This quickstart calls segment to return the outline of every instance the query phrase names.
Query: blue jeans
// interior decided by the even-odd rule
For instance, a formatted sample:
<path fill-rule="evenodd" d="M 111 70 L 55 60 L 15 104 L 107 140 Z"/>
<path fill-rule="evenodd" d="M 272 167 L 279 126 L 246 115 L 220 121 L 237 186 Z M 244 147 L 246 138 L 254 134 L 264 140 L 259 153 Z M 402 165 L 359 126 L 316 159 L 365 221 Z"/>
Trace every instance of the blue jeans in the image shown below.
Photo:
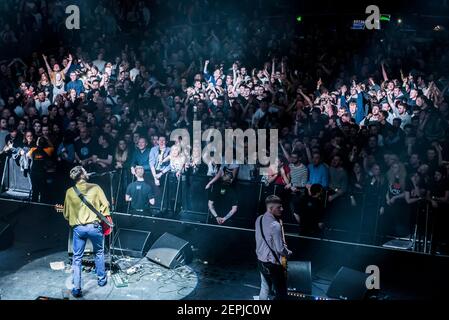
<path fill-rule="evenodd" d="M 98 279 L 98 285 L 105 285 L 107 278 L 105 271 L 104 246 L 104 237 L 102 232 L 102 228 L 100 224 L 88 224 L 86 225 L 79 225 L 73 228 L 73 260 L 72 265 L 74 289 L 81 289 L 81 265 L 87 239 L 91 240 L 93 246 L 93 250 L 95 254 L 95 260 L 96 272 Z"/>

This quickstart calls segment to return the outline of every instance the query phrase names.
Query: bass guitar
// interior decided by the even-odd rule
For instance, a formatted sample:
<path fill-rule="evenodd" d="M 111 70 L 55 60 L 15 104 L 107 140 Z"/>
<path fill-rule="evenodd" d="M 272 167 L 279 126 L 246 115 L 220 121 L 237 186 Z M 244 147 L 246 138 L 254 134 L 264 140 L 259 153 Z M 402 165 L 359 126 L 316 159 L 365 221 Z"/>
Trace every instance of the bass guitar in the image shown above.
<path fill-rule="evenodd" d="M 288 260 L 286 256 L 281 256 L 281 261 L 280 259 L 281 264 L 284 269 L 285 275 L 287 278 L 288 266 Z M 281 226 L 282 236 L 284 244 L 286 243 L 285 238 L 284 230 L 282 220 L 279 220 L 279 222 Z"/>

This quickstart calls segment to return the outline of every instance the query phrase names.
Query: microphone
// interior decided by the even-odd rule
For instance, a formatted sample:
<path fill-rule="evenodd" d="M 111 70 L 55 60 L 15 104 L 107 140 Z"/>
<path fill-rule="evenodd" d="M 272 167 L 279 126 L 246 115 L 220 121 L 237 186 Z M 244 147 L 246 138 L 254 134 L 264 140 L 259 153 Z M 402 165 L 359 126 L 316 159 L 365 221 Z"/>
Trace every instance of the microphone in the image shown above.
<path fill-rule="evenodd" d="M 87 172 L 87 177 L 90 177 L 88 178 L 93 177 L 100 175 L 96 172 L 89 172 L 88 174 Z"/>
<path fill-rule="evenodd" d="M 116 170 L 112 170 L 112 171 L 103 172 L 101 173 L 95 172 L 91 172 L 87 173 L 87 175 L 90 179 L 90 177 L 94 177 L 103 176 L 108 174 L 112 174 L 116 173 Z"/>

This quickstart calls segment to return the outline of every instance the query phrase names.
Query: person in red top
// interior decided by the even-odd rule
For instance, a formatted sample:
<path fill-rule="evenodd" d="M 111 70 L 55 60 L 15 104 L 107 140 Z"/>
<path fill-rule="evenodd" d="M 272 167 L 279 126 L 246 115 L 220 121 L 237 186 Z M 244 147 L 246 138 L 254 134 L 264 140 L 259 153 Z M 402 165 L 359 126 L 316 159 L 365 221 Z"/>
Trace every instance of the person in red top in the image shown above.
<path fill-rule="evenodd" d="M 281 157 L 280 156 L 274 166 L 269 168 L 269 177 L 268 181 L 270 184 L 274 182 L 274 185 L 276 185 L 278 190 L 281 186 L 282 189 L 290 183 L 290 169 L 288 165 L 288 163 L 285 158 Z"/>
<path fill-rule="evenodd" d="M 287 161 L 285 157 L 280 156 L 273 165 L 268 168 L 268 173 L 266 182 L 266 186 L 265 195 L 276 195 L 282 199 L 282 202 L 285 208 L 288 208 L 288 204 L 290 197 L 290 169 Z"/>

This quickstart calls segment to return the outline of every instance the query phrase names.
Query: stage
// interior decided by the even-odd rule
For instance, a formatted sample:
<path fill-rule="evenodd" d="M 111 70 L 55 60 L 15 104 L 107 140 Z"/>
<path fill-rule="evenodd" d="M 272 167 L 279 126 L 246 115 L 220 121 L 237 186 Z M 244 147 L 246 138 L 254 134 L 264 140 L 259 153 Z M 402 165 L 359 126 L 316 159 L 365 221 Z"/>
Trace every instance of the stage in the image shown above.
<path fill-rule="evenodd" d="M 111 277 L 105 287 L 97 287 L 93 270 L 83 270 L 83 299 L 93 300 L 253 300 L 259 293 L 260 278 L 256 268 L 254 248 L 254 231 L 246 229 L 225 227 L 151 217 L 132 216 L 116 212 L 114 219 L 119 228 L 151 231 L 153 241 L 166 231 L 188 241 L 193 253 L 192 261 L 186 266 L 172 270 L 156 264 L 145 258 L 133 260 L 142 266 L 136 273 L 127 277 L 127 286 L 119 287 Z M 0 252 L 0 295 L 3 300 L 33 300 L 41 296 L 59 299 L 70 298 L 70 261 L 67 251 L 68 227 L 62 216 L 48 206 L 0 200 L 1 216 L 11 224 L 15 235 L 13 245 Z M 382 297 L 390 299 L 426 299 L 447 294 L 443 292 L 448 277 L 446 272 L 449 262 L 448 258 L 348 243 L 287 235 L 287 241 L 294 252 L 293 260 L 311 261 L 312 277 L 312 295 L 316 297 L 326 297 L 327 288 L 342 265 L 363 272 L 368 265 L 379 265 Z M 65 262 L 62 270 L 52 270 L 50 262 Z"/>

